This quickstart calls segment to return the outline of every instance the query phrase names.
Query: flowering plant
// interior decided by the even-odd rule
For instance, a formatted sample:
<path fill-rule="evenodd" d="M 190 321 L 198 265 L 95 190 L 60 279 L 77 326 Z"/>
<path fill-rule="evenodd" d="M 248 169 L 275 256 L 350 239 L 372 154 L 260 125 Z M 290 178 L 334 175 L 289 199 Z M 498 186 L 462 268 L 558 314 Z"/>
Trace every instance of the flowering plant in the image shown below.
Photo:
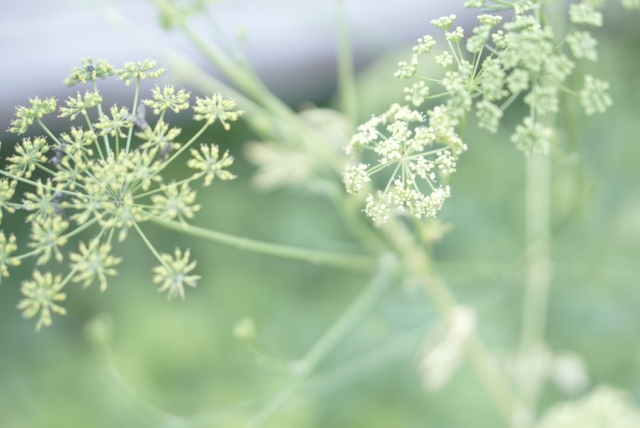
<path fill-rule="evenodd" d="M 338 0 L 340 111 L 322 109 L 294 112 L 264 86 L 239 53 L 230 55 L 192 30 L 189 19 L 207 11 L 206 1 L 153 0 L 165 27 L 180 30 L 225 74 L 236 90 L 208 77 L 215 94 L 192 101 L 190 92 L 171 85 L 155 86 L 145 99 L 140 82 L 160 77 L 166 71 L 151 60 L 127 63 L 119 70 L 104 60 L 83 59 L 65 80 L 66 86 L 88 85 L 88 90 L 68 98 L 61 107 L 55 98 L 30 98 L 28 106 L 19 106 L 9 130 L 19 136 L 35 129 L 44 134 L 23 138 L 0 171 L 0 220 L 24 213 L 32 231 L 24 243 L 10 232 L 0 231 L 0 278 L 13 278 L 12 269 L 33 259 L 31 278 L 21 278 L 19 309 L 26 318 L 36 318 L 36 331 L 52 325 L 53 315 L 64 315 L 71 282 L 106 291 L 119 266 L 127 263 L 116 247 L 127 240 L 132 228 L 158 262 L 149 278 L 168 299 L 185 299 L 187 287 L 195 288 L 203 279 L 188 247 L 160 254 L 145 228 L 151 223 L 193 237 L 269 256 L 368 274 L 371 280 L 302 358 L 292 361 L 276 357 L 259 341 L 257 324 L 248 316 L 237 323 L 232 332 L 264 366 L 286 374 L 279 388 L 259 402 L 245 426 L 264 427 L 307 382 L 321 363 L 362 319 L 391 285 L 401 282 L 407 290 L 422 289 L 441 318 L 427 333 L 421 330 L 416 366 L 424 391 L 433 394 L 447 386 L 463 362 L 467 360 L 507 427 L 553 428 L 575 426 L 636 427 L 640 414 L 625 392 L 602 384 L 581 398 L 563 399 L 546 411 L 540 407 L 542 391 L 552 381 L 570 396 L 585 392 L 589 382 L 583 360 L 575 354 L 553 348 L 545 336 L 549 295 L 554 273 L 551 249 L 551 160 L 565 156 L 562 131 L 556 122 L 567 104 L 581 105 L 586 116 L 605 113 L 613 103 L 609 84 L 588 68 L 599 59 L 598 43 L 592 32 L 606 21 L 597 1 L 573 2 L 551 21 L 553 2 L 516 0 L 466 0 L 465 7 L 482 9 L 471 32 L 455 25 L 455 14 L 431 20 L 432 32 L 418 39 L 408 60 L 400 62 L 393 77 L 407 84 L 388 108 L 359 124 L 356 86 L 343 0 Z M 473 149 L 477 133 L 468 129 L 474 120 L 480 132 L 496 133 L 507 128 L 514 152 L 522 155 L 526 166 L 525 213 L 526 256 L 520 346 L 502 359 L 479 335 L 480 320 L 473 305 L 461 302 L 440 274 L 432 247 L 450 228 L 438 221 L 442 207 L 457 195 L 454 174 L 463 169 L 464 153 Z M 228 132 L 240 117 L 250 122 L 258 140 L 246 144 L 245 157 L 258 168 L 254 180 L 264 192 L 279 187 L 295 187 L 330 199 L 357 240 L 360 251 L 323 251 L 250 239 L 216 231 L 214 220 L 205 228 L 190 223 L 201 209 L 193 185 L 199 181 L 203 187 L 235 179 L 234 157 L 240 154 L 203 141 L 204 132 L 214 126 Z M 131 107 L 104 106 L 98 82 L 113 76 L 134 87 Z M 169 123 L 170 115 L 191 109 L 200 129 L 188 137 Z M 53 133 L 45 122 L 55 113 L 78 123 L 62 134 Z M 164 425 L 197 426 L 198 419 L 153 412 Z M 105 324 L 98 319 L 87 328 L 94 341 L 106 346 Z M 169 166 L 181 162 L 190 172 L 187 178 L 171 178 Z M 506 123 L 507 113 L 518 116 L 517 124 Z M 639 7 L 638 2 L 623 0 L 624 7 Z M 186 60 L 179 64 L 197 74 Z"/>

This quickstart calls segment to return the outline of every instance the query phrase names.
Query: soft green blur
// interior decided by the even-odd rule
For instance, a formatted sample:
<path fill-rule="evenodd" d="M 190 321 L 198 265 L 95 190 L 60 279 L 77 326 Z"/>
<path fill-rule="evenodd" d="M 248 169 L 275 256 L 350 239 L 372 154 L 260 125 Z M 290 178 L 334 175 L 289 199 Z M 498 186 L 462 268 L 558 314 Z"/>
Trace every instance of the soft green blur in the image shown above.
<path fill-rule="evenodd" d="M 35 334 L 32 321 L 22 320 L 15 306 L 19 299 L 19 280 L 30 275 L 29 261 L 0 285 L 0 428 L 138 427 L 241 427 L 286 376 L 283 371 L 257 361 L 249 348 L 233 337 L 233 325 L 246 316 L 254 318 L 260 346 L 273 357 L 287 362 L 302 357 L 366 283 L 369 277 L 247 253 L 145 225 L 159 251 L 190 247 L 202 279 L 197 289 L 187 289 L 187 300 L 167 302 L 152 283 L 151 268 L 157 264 L 135 233 L 113 252 L 124 257 L 119 274 L 105 293 L 70 284 L 66 317 L 55 317 L 53 326 Z M 640 399 L 640 94 L 640 31 L 637 13 L 623 13 L 617 5 L 608 11 L 605 30 L 599 33 L 601 59 L 596 74 L 610 81 L 615 105 L 604 115 L 585 118 L 575 99 L 561 105 L 575 120 L 558 123 L 561 152 L 553 159 L 553 257 L 555 264 L 547 337 L 554 350 L 571 350 L 586 358 L 593 383 L 610 383 L 630 390 Z M 464 367 L 440 393 L 425 394 L 416 371 L 417 352 L 434 318 L 434 310 L 423 295 L 396 284 L 373 311 L 322 364 L 319 371 L 271 421 L 271 427 L 501 427 L 499 417 L 469 368 Z M 467 129 L 468 152 L 461 159 L 451 185 L 453 194 L 438 218 L 454 228 L 435 248 L 441 271 L 461 301 L 477 309 L 481 334 L 497 356 L 505 355 L 517 347 L 524 279 L 524 158 L 509 140 L 509 131 L 494 136 L 471 126 Z M 241 122 L 228 131 L 207 132 L 201 141 L 217 143 L 235 155 L 237 180 L 197 189 L 202 208 L 193 223 L 241 236 L 310 248 L 342 250 L 358 247 L 329 201 L 298 190 L 283 190 L 265 194 L 256 192 L 249 183 L 252 167 L 242 160 L 242 145 L 252 136 Z M 391 78 L 399 54 L 391 53 L 360 75 L 359 90 L 363 118 L 383 110 L 402 96 L 403 83 Z M 29 230 L 14 217 L 6 216 L 2 228 L 25 237 Z M 543 398 L 545 407 L 563 396 L 550 385 Z M 518 115 L 503 123 L 513 129 Z M 185 123 L 184 135 L 197 132 Z M 177 168 L 168 175 L 187 175 Z M 2 155 L 6 156 L 10 142 L 6 140 Z"/>

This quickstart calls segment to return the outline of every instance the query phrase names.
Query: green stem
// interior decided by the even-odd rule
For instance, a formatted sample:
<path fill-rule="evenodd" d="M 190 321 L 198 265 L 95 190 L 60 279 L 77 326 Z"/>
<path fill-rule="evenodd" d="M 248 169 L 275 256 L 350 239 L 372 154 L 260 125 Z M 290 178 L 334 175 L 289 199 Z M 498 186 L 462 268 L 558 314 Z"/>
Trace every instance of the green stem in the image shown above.
<path fill-rule="evenodd" d="M 379 297 L 388 287 L 392 281 L 397 264 L 393 255 L 384 255 L 380 261 L 380 270 L 370 283 L 349 306 L 346 310 L 318 341 L 304 357 L 304 358 L 296 363 L 294 368 L 274 397 L 268 401 L 247 425 L 247 428 L 261 428 L 277 410 L 287 401 L 302 383 L 313 371 L 317 366 L 371 309 Z"/>
<path fill-rule="evenodd" d="M 467 111 L 460 125 L 459 132 L 460 139 L 461 138 L 463 138 L 465 133 L 468 120 L 470 113 L 470 111 Z"/>
<path fill-rule="evenodd" d="M 107 133 L 103 137 L 107 154 L 108 158 L 111 154 L 111 151 Z M 97 109 L 99 114 L 99 118 L 102 118 L 104 115 L 102 109 L 101 103 L 97 105 Z M 93 86 L 94 92 L 98 93 L 98 90 L 97 85 L 95 80 L 91 82 Z"/>
<path fill-rule="evenodd" d="M 347 115 L 351 121 L 352 128 L 355 129 L 358 119 L 357 98 L 353 59 L 346 6 L 346 0 L 337 0 L 338 51 L 338 69 L 339 91 L 339 97 L 343 113 Z"/>
<path fill-rule="evenodd" d="M 447 285 L 445 281 L 434 276 L 430 258 L 422 246 L 416 243 L 414 235 L 399 221 L 391 219 L 382 230 L 392 246 L 398 253 L 405 264 L 404 269 L 413 276 L 423 288 L 434 304 L 439 313 L 444 316 L 459 303 Z M 467 343 L 466 348 L 466 355 L 479 380 L 495 404 L 497 408 L 509 426 L 513 423 L 514 417 L 520 406 L 519 400 L 513 391 L 508 380 L 479 336 L 474 332 Z"/>
<path fill-rule="evenodd" d="M 162 265 L 166 266 L 165 262 L 155 248 L 151 243 L 146 236 L 142 231 L 137 223 L 134 220 L 133 224 L 135 228 L 147 246 L 153 254 Z"/>
<path fill-rule="evenodd" d="M 136 87 L 134 96 L 134 100 L 131 112 L 131 114 L 135 116 L 137 112 L 138 99 L 139 95 L 140 83 L 140 79 L 136 79 Z M 131 127 L 129 130 L 127 138 L 126 151 L 127 155 L 129 153 L 130 149 L 131 139 L 132 141 L 133 129 L 135 127 Z"/>
<path fill-rule="evenodd" d="M 42 119 L 38 118 L 36 119 L 38 123 L 49 136 L 60 146 L 62 145 L 58 139 L 54 135 L 44 124 L 41 120 Z"/>
<path fill-rule="evenodd" d="M 527 268 L 526 287 L 521 332 L 520 352 L 523 356 L 543 351 L 549 292 L 552 279 L 552 263 L 549 256 L 551 239 L 550 234 L 550 160 L 548 156 L 542 155 L 532 155 L 526 159 L 527 172 L 526 187 L 526 212 Z M 542 380 L 532 375 L 530 380 L 521 385 L 524 400 L 530 411 L 534 411 L 535 406 L 542 387 Z"/>
<path fill-rule="evenodd" d="M 227 234 L 195 226 L 173 222 L 168 222 L 156 217 L 151 217 L 150 221 L 169 229 L 211 241 L 231 246 L 242 250 L 246 250 L 277 257 L 307 262 L 311 264 L 332 266 L 355 271 L 370 271 L 376 264 L 376 259 L 372 256 L 319 251 L 268 243 Z"/>
<path fill-rule="evenodd" d="M 503 112 L 504 111 L 512 104 L 521 92 L 522 91 L 519 91 L 514 93 L 500 106 L 500 108 Z"/>
<path fill-rule="evenodd" d="M 82 114 L 84 117 L 88 125 L 90 131 L 93 127 L 91 123 L 90 119 L 86 110 L 82 110 Z M 97 137 L 95 140 L 95 144 L 99 154 L 102 159 L 104 160 L 105 158 L 103 154 L 99 143 Z"/>
<path fill-rule="evenodd" d="M 36 167 L 39 169 L 40 169 L 53 176 L 57 175 L 56 174 L 56 173 L 43 165 L 39 163 L 36 163 Z"/>
<path fill-rule="evenodd" d="M 14 175 L 10 173 L 0 169 L 0 174 L 13 179 L 33 186 L 36 187 L 38 186 L 38 183 L 28 179 Z"/>

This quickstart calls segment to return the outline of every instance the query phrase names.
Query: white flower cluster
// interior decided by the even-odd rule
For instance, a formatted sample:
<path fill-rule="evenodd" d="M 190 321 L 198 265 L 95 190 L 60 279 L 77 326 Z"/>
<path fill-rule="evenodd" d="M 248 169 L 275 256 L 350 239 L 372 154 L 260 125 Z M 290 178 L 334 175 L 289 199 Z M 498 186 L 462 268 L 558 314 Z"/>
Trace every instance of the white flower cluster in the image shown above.
<path fill-rule="evenodd" d="M 633 404 L 630 396 L 625 392 L 609 386 L 600 386 L 589 395 L 584 398 L 559 404 L 549 409 L 535 428 L 599 428 L 603 427 L 612 428 L 634 428 L 640 426 L 640 412 Z"/>
<path fill-rule="evenodd" d="M 424 115 L 406 106 L 393 104 L 388 111 L 378 116 L 374 116 L 367 122 L 358 127 L 358 133 L 354 135 L 346 149 L 348 154 L 354 155 L 358 152 L 364 152 L 377 160 L 374 166 L 363 163 L 348 167 L 343 175 L 345 186 L 348 193 L 357 193 L 363 188 L 364 184 L 373 181 L 372 177 L 385 171 L 393 171 L 384 177 L 386 186 L 375 194 L 369 194 L 366 200 L 365 213 L 378 224 L 386 222 L 393 213 L 407 213 L 418 218 L 435 216 L 450 195 L 449 186 L 436 186 L 436 172 L 450 174 L 456 171 L 456 164 L 459 154 L 467 149 L 454 130 L 458 120 L 449 114 L 446 106 L 441 106 L 429 111 L 428 126 L 424 124 L 427 120 Z"/>
<path fill-rule="evenodd" d="M 565 82 L 575 69 L 575 65 L 568 55 L 577 59 L 598 60 L 597 41 L 587 29 L 602 26 L 603 15 L 586 2 L 569 5 L 569 18 L 577 27 L 563 38 L 567 43 L 558 42 L 551 27 L 533 12 L 533 2 L 523 0 L 511 2 L 492 2 L 495 9 L 515 8 L 515 18 L 500 29 L 495 28 L 504 20 L 501 16 L 486 14 L 478 16 L 480 24 L 466 40 L 466 49 L 471 55 L 467 58 L 462 49 L 464 33 L 460 27 L 452 29 L 456 16 L 452 15 L 433 20 L 431 24 L 444 32 L 447 44 L 444 50 L 437 53 L 433 36 L 419 38 L 409 62 L 401 62 L 395 76 L 403 79 L 415 77 L 422 80 L 405 89 L 405 100 L 418 107 L 430 99 L 445 97 L 446 116 L 452 120 L 453 128 L 465 122 L 474 103 L 479 127 L 495 133 L 506 109 L 517 99 L 522 99 L 529 107 L 530 111 L 512 137 L 516 147 L 528 153 L 549 153 L 551 130 L 541 124 L 540 117 L 558 112 L 560 91 L 579 98 L 587 115 L 604 112 L 611 104 L 606 82 L 587 76 L 584 88 L 579 93 L 565 86 Z M 417 72 L 424 57 L 429 58 L 444 69 L 444 77 L 439 80 L 422 76 Z M 465 7 L 478 7 L 490 2 L 482 1 L 467 1 Z M 424 82 L 434 82 L 443 89 L 437 93 Z"/>

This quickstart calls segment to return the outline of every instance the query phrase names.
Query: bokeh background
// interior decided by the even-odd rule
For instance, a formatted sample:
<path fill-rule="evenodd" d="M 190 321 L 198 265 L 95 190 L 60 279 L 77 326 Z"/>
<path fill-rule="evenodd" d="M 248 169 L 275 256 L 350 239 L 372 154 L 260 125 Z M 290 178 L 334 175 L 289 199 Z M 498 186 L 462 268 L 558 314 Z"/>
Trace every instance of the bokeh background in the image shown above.
<path fill-rule="evenodd" d="M 369 279 L 361 275 L 270 258 L 190 238 L 149 225 L 147 230 L 161 252 L 190 246 L 202 278 L 198 288 L 187 290 L 187 300 L 168 303 L 151 282 L 151 268 L 157 263 L 134 233 L 114 250 L 125 259 L 106 293 L 70 285 L 66 317 L 56 317 L 53 326 L 36 334 L 16 309 L 20 280 L 30 275 L 30 265 L 15 269 L 0 287 L 0 426 L 9 428 L 70 427 L 241 427 L 280 383 L 286 374 L 256 361 L 253 353 L 233 336 L 233 325 L 247 315 L 255 319 L 260 345 L 285 362 L 302 357 Z M 553 173 L 553 256 L 555 265 L 547 334 L 552 349 L 580 354 L 588 366 L 591 383 L 613 383 L 640 398 L 640 226 L 640 14 L 622 10 L 617 1 L 610 1 L 605 13 L 605 27 L 597 31 L 601 60 L 587 70 L 610 81 L 615 104 L 606 114 L 586 119 L 574 99 L 562 103 L 562 110 L 575 117 L 575 122 L 560 123 Z M 435 318 L 435 311 L 423 295 L 398 284 L 386 293 L 374 310 L 323 363 L 316 374 L 274 420 L 273 427 L 500 427 L 500 418 L 466 365 L 440 393 L 426 394 L 416 370 L 418 350 Z M 468 148 L 451 183 L 454 191 L 439 218 L 454 227 L 435 248 L 440 270 L 462 302 L 477 309 L 481 334 L 497 356 L 504 358 L 517 347 L 524 278 L 524 159 L 509 141 L 509 132 L 522 116 L 517 110 L 503 122 L 508 130 L 493 136 L 472 125 L 467 132 Z M 146 1 L 56 2 L 34 0 L 4 3 L 0 23 L 0 119 L 8 129 L 14 107 L 32 96 L 66 98 L 78 89 L 64 87 L 61 79 L 87 54 L 116 63 L 153 57 L 161 62 L 168 51 L 178 52 L 216 76 L 216 70 L 178 33 L 162 30 L 154 7 Z M 309 0 L 237 0 L 211 5 L 222 31 L 241 48 L 268 86 L 294 108 L 307 101 L 321 107 L 335 107 L 335 12 L 333 2 Z M 213 129 L 201 138 L 230 150 L 237 160 L 233 168 L 239 179 L 197 189 L 202 208 L 193 223 L 240 236 L 312 248 L 346 250 L 359 248 L 330 202 L 299 189 L 258 192 L 250 183 L 254 168 L 242 158 L 243 145 L 254 137 L 242 121 L 227 132 Z M 392 78 L 398 60 L 408 57 L 413 40 L 432 31 L 429 20 L 444 14 L 459 13 L 462 25 L 472 23 L 475 12 L 463 10 L 457 2 L 403 0 L 398 2 L 347 0 L 357 66 L 360 113 L 364 119 L 402 98 L 403 83 Z M 100 84 L 107 103 L 131 103 L 132 89 L 114 79 Z M 2 229 L 26 238 L 29 229 L 20 215 L 5 216 Z M 172 74 L 171 66 L 159 83 L 175 83 L 197 91 L 188 76 Z M 10 153 L 16 138 L 2 130 L 2 159 Z M 564 396 L 551 385 L 544 393 L 543 407 Z M 195 132 L 186 115 L 174 118 L 186 136 Z M 205 21 L 196 21 L 196 28 L 213 39 L 215 35 Z M 65 120 L 49 121 L 55 132 L 67 130 Z M 179 164 L 169 174 L 186 175 Z"/>

